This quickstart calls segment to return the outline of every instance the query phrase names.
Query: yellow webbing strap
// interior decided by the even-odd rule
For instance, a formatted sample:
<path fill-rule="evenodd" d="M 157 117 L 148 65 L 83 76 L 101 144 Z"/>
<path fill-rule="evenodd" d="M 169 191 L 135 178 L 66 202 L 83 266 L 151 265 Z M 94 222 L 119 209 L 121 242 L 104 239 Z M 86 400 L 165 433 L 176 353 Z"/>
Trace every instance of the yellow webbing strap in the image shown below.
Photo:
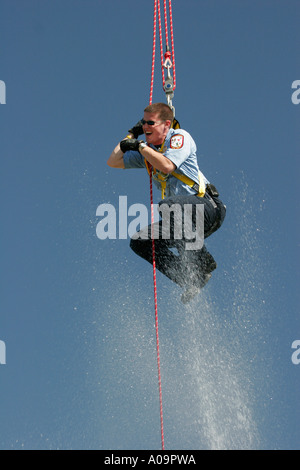
<path fill-rule="evenodd" d="M 163 200 L 165 198 L 165 194 L 166 182 L 168 175 L 164 175 L 163 173 L 157 172 L 158 171 L 154 168 L 152 168 L 152 178 L 159 182 L 161 185 L 161 196 Z M 144 159 L 147 171 L 150 176 L 150 169 L 149 164 L 146 159 Z"/>
<path fill-rule="evenodd" d="M 166 182 L 168 175 L 164 175 L 163 173 L 159 172 L 154 168 L 152 166 L 152 178 L 158 181 L 161 185 L 161 198 L 163 199 L 165 198 L 165 194 Z M 150 175 L 150 166 L 146 159 L 144 158 L 145 163 L 148 174 Z M 164 144 L 165 143 L 163 143 L 158 151 L 161 153 L 163 152 Z"/>
<path fill-rule="evenodd" d="M 195 184 L 195 182 L 190 178 L 185 175 L 176 173 L 177 172 L 172 172 L 171 174 L 182 182 L 190 187 L 193 187 Z M 198 186 L 199 184 L 199 189 L 197 195 L 197 196 L 202 197 L 204 197 L 206 189 L 206 185 L 203 177 L 200 171 L 199 170 L 198 176 L 199 174 L 199 181 Z"/>
<path fill-rule="evenodd" d="M 163 200 L 165 196 L 166 183 L 168 175 L 165 175 L 159 172 L 157 172 L 155 168 L 153 168 L 152 175 L 156 180 L 160 182 L 161 186 L 162 198 Z M 185 175 L 174 172 L 170 174 L 175 177 L 190 187 L 194 187 L 195 183 L 192 179 Z M 204 197 L 206 189 L 205 182 L 202 174 L 199 170 L 199 180 L 198 184 L 199 186 L 199 190 L 197 196 Z M 176 129 L 180 129 L 180 125 L 178 121 L 174 118 L 171 128 Z M 149 163 L 144 158 L 147 171 L 150 176 L 150 170 Z M 163 152 L 164 142 L 158 152 Z"/>
<path fill-rule="evenodd" d="M 180 124 L 178 120 L 174 118 L 172 123 L 171 128 L 176 129 L 174 130 L 179 129 L 180 129 Z"/>
<path fill-rule="evenodd" d="M 152 175 L 153 178 L 160 182 L 161 186 L 161 190 L 162 194 L 161 195 L 162 199 L 164 199 L 167 179 L 168 174 L 164 176 L 164 174 L 157 172 L 155 168 L 153 168 Z M 185 184 L 192 188 L 195 184 L 196 183 L 192 179 L 185 175 L 174 172 L 170 174 L 175 177 Z M 206 185 L 203 176 L 199 170 L 199 189 L 197 195 L 199 197 L 204 197 L 206 189 Z M 146 159 L 145 158 L 145 163 L 149 176 L 150 172 L 149 165 Z"/>

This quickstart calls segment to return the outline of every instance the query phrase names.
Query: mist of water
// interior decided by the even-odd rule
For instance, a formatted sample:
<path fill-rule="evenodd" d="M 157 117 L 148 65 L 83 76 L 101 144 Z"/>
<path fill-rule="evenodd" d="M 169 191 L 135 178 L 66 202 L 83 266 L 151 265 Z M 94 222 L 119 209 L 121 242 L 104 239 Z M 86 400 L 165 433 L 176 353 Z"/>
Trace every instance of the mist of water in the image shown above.
<path fill-rule="evenodd" d="M 256 220 L 257 206 L 250 197 L 247 184 L 243 184 L 243 192 L 239 191 L 238 205 L 232 208 L 231 225 L 226 234 L 227 238 L 223 245 L 228 252 L 223 267 L 217 270 L 213 278 L 196 299 L 186 306 L 180 304 L 180 289 L 158 273 L 158 289 L 159 325 L 165 435 L 166 449 L 257 449 L 263 446 L 261 427 L 261 390 L 268 386 L 267 342 L 268 302 L 268 284 L 264 276 L 265 265 L 262 261 L 263 248 L 259 225 Z M 146 264 L 144 277 L 136 279 L 134 269 L 123 281 L 115 296 L 106 306 L 108 316 L 101 329 L 107 331 L 100 350 L 108 361 L 111 378 L 118 377 L 111 394 L 107 389 L 107 421 L 111 420 L 109 408 L 117 404 L 117 414 L 121 417 L 122 427 L 117 430 L 113 427 L 111 433 L 111 447 L 114 441 L 117 448 L 152 448 L 159 445 L 159 423 L 154 318 L 150 267 Z M 137 258 L 130 258 L 130 263 L 145 263 Z M 150 281 L 145 290 L 145 279 Z M 120 386 L 124 393 L 120 399 Z"/>

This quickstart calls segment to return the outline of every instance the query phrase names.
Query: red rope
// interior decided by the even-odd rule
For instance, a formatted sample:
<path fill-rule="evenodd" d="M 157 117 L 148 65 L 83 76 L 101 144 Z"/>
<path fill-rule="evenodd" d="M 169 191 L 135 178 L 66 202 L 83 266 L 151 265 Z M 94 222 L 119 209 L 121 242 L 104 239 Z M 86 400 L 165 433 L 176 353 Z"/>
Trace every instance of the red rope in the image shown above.
<path fill-rule="evenodd" d="M 159 31 L 160 47 L 161 63 L 162 81 L 163 86 L 165 85 L 164 66 L 164 60 L 163 47 L 162 28 L 161 21 L 160 4 L 160 0 L 157 0 L 158 8 L 158 15 Z"/>
<path fill-rule="evenodd" d="M 157 290 L 156 275 L 155 247 L 154 232 L 153 234 L 154 222 L 153 197 L 152 171 L 152 167 L 150 167 L 150 193 L 151 215 L 151 228 L 152 250 L 153 273 L 154 295 L 155 317 L 156 341 L 157 356 L 158 378 L 159 394 L 160 414 L 161 432 L 161 436 L 162 450 L 164 450 L 164 435 L 163 414 L 162 391 L 160 360 L 159 335 L 158 320 Z"/>
<path fill-rule="evenodd" d="M 162 450 L 165 450 L 164 439 L 163 409 L 162 394 L 161 370 L 160 363 L 159 333 L 158 320 L 157 291 L 156 272 L 155 247 L 155 243 L 153 230 L 154 226 L 153 192 L 152 173 L 152 168 L 149 164 L 150 168 L 150 193 L 151 215 L 151 228 L 152 250 L 153 277 L 154 291 L 155 320 L 156 338 L 157 359 L 158 375 L 159 398 L 160 410 L 161 439 Z M 154 14 L 153 37 L 152 66 L 151 75 L 150 98 L 149 104 L 152 104 L 153 92 L 155 63 L 156 41 L 156 20 L 158 14 L 161 56 L 163 83 L 164 84 L 163 56 L 162 39 L 161 17 L 160 8 L 160 0 L 154 0 Z M 165 21 L 166 19 L 166 8 L 165 10 Z"/>
<path fill-rule="evenodd" d="M 171 0 L 169 0 L 169 7 L 170 25 L 171 45 L 172 52 L 172 56 L 173 74 L 173 91 L 175 91 L 176 85 L 176 80 L 175 61 L 175 56 L 174 37 L 173 22 L 172 9 Z"/>
<path fill-rule="evenodd" d="M 171 0 L 169 0 L 170 33 L 171 41 L 171 52 L 169 52 L 168 24 L 167 11 L 167 0 L 164 0 L 164 11 L 165 33 L 165 38 L 167 51 L 164 56 L 163 49 L 163 41 L 162 26 L 161 15 L 160 0 L 154 0 L 154 11 L 153 34 L 153 42 L 152 63 L 151 76 L 150 99 L 150 104 L 152 103 L 153 95 L 154 76 L 155 64 L 156 44 L 157 22 L 157 17 L 158 19 L 160 47 L 162 81 L 163 88 L 165 84 L 165 69 L 164 64 L 167 57 L 171 59 L 172 56 L 173 80 L 173 91 L 175 91 L 176 85 L 175 55 L 174 38 L 172 7 Z"/>
<path fill-rule="evenodd" d="M 153 44 L 152 59 L 151 78 L 150 93 L 149 104 L 152 104 L 153 96 L 154 77 L 155 65 L 156 42 L 156 27 L 157 7 L 157 0 L 154 0 L 154 11 L 153 30 Z"/>
<path fill-rule="evenodd" d="M 163 409 L 162 398 L 162 391 L 161 374 L 160 361 L 159 338 L 158 318 L 157 295 L 156 269 L 155 252 L 155 243 L 153 230 L 154 226 L 153 192 L 152 173 L 152 168 L 149 164 L 150 184 L 151 223 L 152 253 L 153 272 L 154 294 L 155 318 L 156 340 L 158 374 L 158 378 L 160 411 L 161 435 L 162 450 L 165 450 L 164 443 Z M 164 73 L 165 69 L 164 65 L 165 63 L 163 51 L 163 45 L 162 30 L 161 17 L 160 0 L 154 0 L 153 40 L 152 61 L 151 76 L 150 95 L 149 104 L 152 104 L 153 94 L 154 78 L 155 64 L 156 44 L 157 18 L 158 16 L 160 46 L 161 64 L 163 88 L 165 84 L 165 77 Z M 168 41 L 168 29 L 167 6 L 167 0 L 164 0 L 164 10 L 165 30 L 166 50 L 165 59 L 171 59 L 172 55 L 172 65 L 174 73 L 173 86 L 174 91 L 176 86 L 175 63 L 174 42 L 173 22 L 171 0 L 169 0 L 170 32 L 172 53 L 170 51 Z"/>

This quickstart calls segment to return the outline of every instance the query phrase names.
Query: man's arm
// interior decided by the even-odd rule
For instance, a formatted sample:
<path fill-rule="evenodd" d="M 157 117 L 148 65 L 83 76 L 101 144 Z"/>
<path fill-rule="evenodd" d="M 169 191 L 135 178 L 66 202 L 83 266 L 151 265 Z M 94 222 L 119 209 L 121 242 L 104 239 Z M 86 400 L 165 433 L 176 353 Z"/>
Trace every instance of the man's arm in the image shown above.
<path fill-rule="evenodd" d="M 170 160 L 162 154 L 155 150 L 150 147 L 146 147 L 140 151 L 141 154 L 154 168 L 167 174 L 173 172 L 176 168 L 175 164 Z M 119 143 L 113 151 L 108 160 L 107 163 L 110 167 L 124 169 L 125 167 L 123 157 L 124 154 L 121 149 Z"/>
<path fill-rule="evenodd" d="M 124 169 L 125 167 L 123 157 L 124 153 L 122 151 L 120 147 L 120 144 L 118 144 L 113 151 L 110 156 L 107 162 L 108 166 L 109 166 L 113 168 L 119 168 Z"/>
<path fill-rule="evenodd" d="M 166 174 L 172 173 L 176 168 L 176 165 L 170 160 L 162 154 L 159 152 L 155 150 L 150 147 L 144 147 L 140 152 L 143 157 L 156 169 Z"/>

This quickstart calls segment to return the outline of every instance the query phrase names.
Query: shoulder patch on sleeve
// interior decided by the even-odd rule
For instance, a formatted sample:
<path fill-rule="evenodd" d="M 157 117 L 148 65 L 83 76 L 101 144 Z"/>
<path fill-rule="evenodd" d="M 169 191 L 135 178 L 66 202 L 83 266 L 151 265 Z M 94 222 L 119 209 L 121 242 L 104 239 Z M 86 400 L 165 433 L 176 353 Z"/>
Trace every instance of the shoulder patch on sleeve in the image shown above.
<path fill-rule="evenodd" d="M 170 148 L 175 149 L 180 149 L 183 147 L 184 141 L 184 136 L 180 134 L 177 134 L 173 135 L 170 141 Z"/>

